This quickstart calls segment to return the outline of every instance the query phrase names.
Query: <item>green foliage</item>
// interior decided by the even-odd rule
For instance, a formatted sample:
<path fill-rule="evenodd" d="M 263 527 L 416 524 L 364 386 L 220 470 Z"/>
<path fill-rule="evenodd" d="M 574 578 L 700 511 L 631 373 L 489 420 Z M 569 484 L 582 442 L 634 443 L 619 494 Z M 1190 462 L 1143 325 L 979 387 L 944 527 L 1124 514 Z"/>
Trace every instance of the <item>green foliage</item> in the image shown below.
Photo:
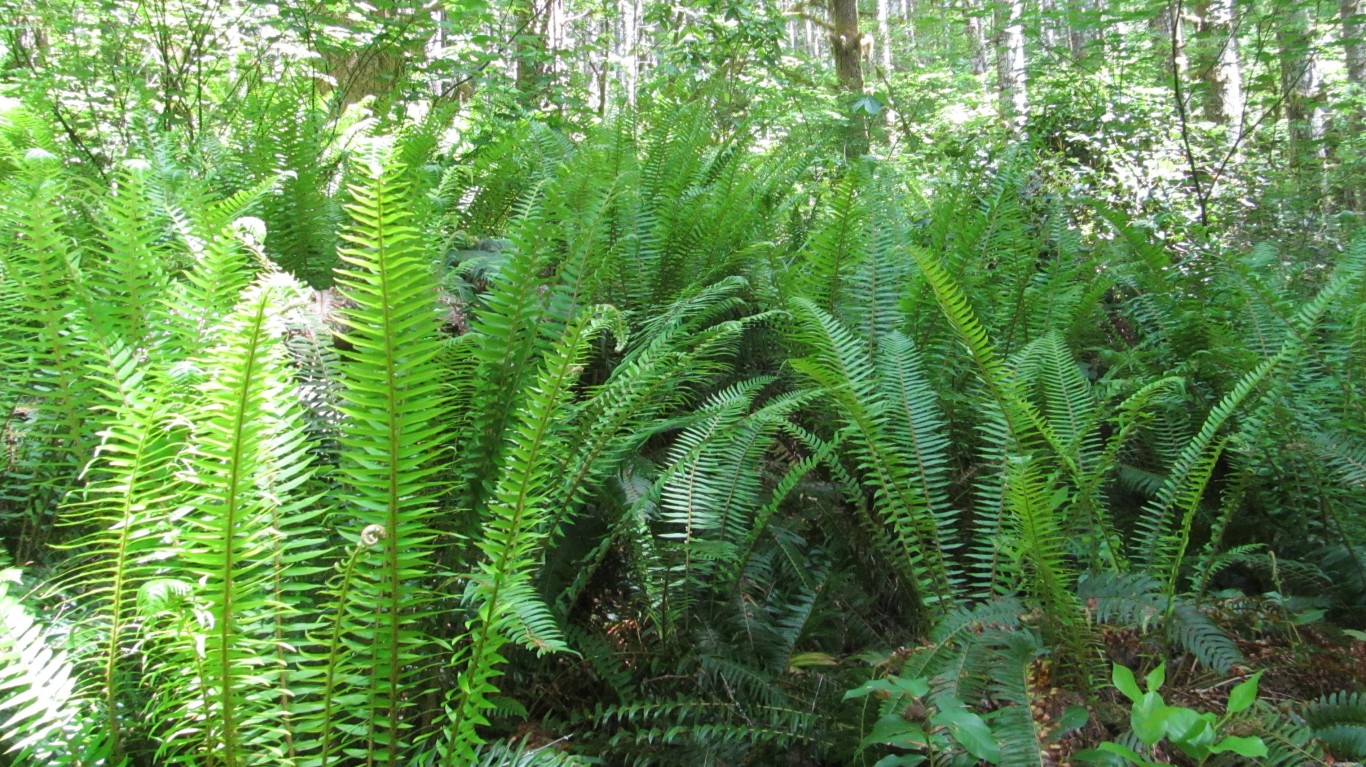
<path fill-rule="evenodd" d="M 1360 693 L 1344 691 L 1327 695 L 1304 704 L 1301 715 L 1315 737 L 1338 759 L 1362 759 L 1366 753 L 1366 704 L 1366 696 Z"/>
<path fill-rule="evenodd" d="M 1349 242 L 1347 219 L 1288 225 L 1303 205 L 1232 214 L 1237 196 L 1284 183 L 1320 190 L 1300 169 L 1243 181 L 1223 169 L 1202 133 L 1182 149 L 1155 122 L 1169 72 L 1106 63 L 1082 79 L 1030 76 L 1045 99 L 1009 140 L 972 96 L 960 116 L 905 94 L 982 91 L 966 63 L 970 43 L 943 21 L 888 19 L 920 32 L 914 54 L 924 73 L 869 71 L 870 157 L 840 158 L 847 115 L 804 57 L 784 57 L 813 9 L 645 4 L 619 20 L 524 5 L 449 3 L 439 14 L 409 3 L 301 8 L 229 1 L 200 15 L 154 3 L 12 9 L 0 46 L 23 103 L 0 102 L 0 530 L 24 576 L 8 570 L 0 597 L 0 723 L 15 763 L 254 765 L 834 763 L 1039 765 L 1109 738 L 1101 753 L 1141 762 L 1264 758 L 1269 765 L 1366 750 L 1352 689 L 1278 711 L 1254 699 L 1274 673 L 1234 685 L 1224 718 L 1170 705 L 1115 667 L 1133 733 L 1103 732 L 1104 669 L 1134 653 L 1182 670 L 1182 684 L 1263 663 L 1240 642 L 1317 646 L 1292 633 L 1316 616 L 1350 623 L 1366 601 L 1362 526 L 1365 249 Z M 650 79 L 614 36 L 643 22 L 642 50 L 653 44 Z M 1122 64 L 1142 59 L 1128 25 L 1106 31 Z M 1263 128 L 1253 126 L 1235 163 L 1262 168 Z M 1287 224 L 1284 250 L 1247 240 L 1274 222 Z M 554 51 L 556 34 L 586 43 Z"/>
<path fill-rule="evenodd" d="M 5 719 L 0 731 L 7 753 L 18 759 L 51 765 L 86 764 L 110 758 L 118 752 L 110 742 L 111 733 L 102 730 L 92 702 L 82 696 L 65 642 L 67 637 L 40 622 L 9 590 L 22 584 L 20 570 L 11 568 L 4 571 L 0 586 L 0 657 L 3 661 L 0 688 L 7 692 L 0 714 Z"/>
<path fill-rule="evenodd" d="M 433 572 L 433 496 L 441 490 L 432 477 L 442 440 L 444 396 L 434 361 L 440 351 L 436 300 L 417 234 L 411 223 L 398 167 L 376 163 L 365 182 L 352 188 L 352 227 L 346 234 L 337 287 L 353 307 L 343 312 L 341 337 L 353 347 L 340 366 L 341 456 L 342 492 L 347 501 L 336 523 L 354 553 L 329 589 L 336 601 L 327 609 L 336 613 L 319 659 L 322 665 L 321 718 L 313 731 L 321 737 L 320 754 L 323 764 L 347 749 L 360 748 L 387 763 L 395 763 L 421 733 L 412 733 L 413 699 L 420 696 L 425 670 L 435 663 L 421 618 L 429 612 L 432 597 L 421 583 Z"/>
<path fill-rule="evenodd" d="M 1266 744 L 1256 736 L 1223 735 L 1221 731 L 1238 715 L 1248 710 L 1257 699 L 1260 671 L 1233 687 L 1230 691 L 1225 715 L 1221 717 L 1209 712 L 1201 713 L 1188 708 L 1166 705 L 1158 691 L 1165 679 L 1165 664 L 1159 664 L 1145 679 L 1147 692 L 1140 689 L 1132 671 L 1125 666 L 1115 665 L 1112 679 L 1115 687 L 1133 704 L 1130 719 L 1133 733 L 1144 746 L 1150 748 L 1163 739 L 1199 764 L 1203 764 L 1214 754 L 1233 753 L 1246 758 L 1266 757 L 1268 751 Z M 1165 763 L 1150 760 L 1129 747 L 1113 742 L 1105 742 L 1098 746 L 1098 753 L 1089 755 L 1094 759 L 1103 759 L 1108 755 L 1118 756 L 1131 763 L 1148 767 Z"/>

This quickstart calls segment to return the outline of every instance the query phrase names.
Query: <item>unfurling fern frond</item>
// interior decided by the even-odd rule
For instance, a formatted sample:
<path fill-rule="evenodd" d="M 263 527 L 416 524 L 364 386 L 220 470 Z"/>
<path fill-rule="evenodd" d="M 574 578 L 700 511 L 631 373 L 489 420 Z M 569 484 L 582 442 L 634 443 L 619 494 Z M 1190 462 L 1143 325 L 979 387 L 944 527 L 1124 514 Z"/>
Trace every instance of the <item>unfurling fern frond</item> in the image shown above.
<path fill-rule="evenodd" d="M 433 477 L 444 438 L 445 397 L 441 380 L 439 314 L 429 258 L 413 225 L 397 167 L 369 167 L 364 181 L 352 187 L 351 226 L 345 233 L 337 284 L 352 306 L 342 312 L 343 337 L 354 349 L 340 364 L 341 465 L 345 498 L 343 535 L 353 549 L 331 588 L 329 631 L 314 638 L 322 642 L 320 699 L 311 705 L 310 731 L 321 741 L 314 746 L 322 765 L 337 764 L 343 753 L 358 749 L 379 764 L 394 764 L 428 733 L 416 730 L 417 704 L 427 691 L 436 646 L 423 625 L 433 597 L 424 580 L 434 573 L 434 497 L 440 488 Z"/>

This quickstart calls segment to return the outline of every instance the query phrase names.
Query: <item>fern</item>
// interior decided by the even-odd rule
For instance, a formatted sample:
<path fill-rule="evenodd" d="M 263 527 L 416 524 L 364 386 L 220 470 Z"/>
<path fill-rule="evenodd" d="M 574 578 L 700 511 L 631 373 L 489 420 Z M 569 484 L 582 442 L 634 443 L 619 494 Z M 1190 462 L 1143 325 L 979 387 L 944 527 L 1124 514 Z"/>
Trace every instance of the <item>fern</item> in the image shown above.
<path fill-rule="evenodd" d="M 802 250 L 802 254 L 807 263 L 807 269 L 801 271 L 800 293 L 828 314 L 834 315 L 846 305 L 844 294 L 852 287 L 853 276 L 864 251 L 863 230 L 868 212 L 863 203 L 861 189 L 863 178 L 856 165 L 855 171 L 844 175 L 834 193 L 833 198 L 822 212 L 821 220 Z"/>
<path fill-rule="evenodd" d="M 1031 689 L 1033 670 L 1044 648 L 1032 633 L 1016 631 L 1004 634 L 1001 651 L 992 662 L 991 673 L 993 698 L 1004 705 L 994 722 L 993 734 L 1001 744 L 1001 760 L 999 764 L 1003 767 L 1043 767 L 1048 763 L 1047 732 L 1034 717 L 1033 709 L 1036 693 Z"/>
<path fill-rule="evenodd" d="M 1302 707 L 1302 716 L 1316 738 L 1323 743 L 1335 758 L 1358 760 L 1366 758 L 1366 694 L 1341 691 L 1305 703 Z"/>
<path fill-rule="evenodd" d="M 471 584 L 471 595 L 476 601 L 477 613 L 468 626 L 468 646 L 456 655 L 462 677 L 451 702 L 444 749 L 448 758 L 464 763 L 480 740 L 474 728 L 487 722 L 483 714 L 494 706 L 490 696 L 496 689 L 492 684 L 505 660 L 501 648 L 509 641 L 518 641 L 544 652 L 566 649 L 550 610 L 530 586 L 530 570 L 546 532 L 545 495 L 553 485 L 550 478 L 563 437 L 557 427 L 564 418 L 570 391 L 582 368 L 589 341 L 605 327 L 621 332 L 615 311 L 582 311 L 548 358 L 534 384 L 528 387 L 509 440 L 509 448 L 492 495 L 492 500 L 479 543 L 483 558 Z"/>
<path fill-rule="evenodd" d="M 301 640 L 303 626 L 295 624 L 282 637 L 278 622 L 299 607 L 274 585 L 300 559 L 275 553 L 286 544 L 274 531 L 287 530 L 301 537 L 309 528 L 305 501 L 293 493 L 307 478 L 309 466 L 302 425 L 292 400 L 276 306 L 289 301 L 293 283 L 277 280 L 252 288 L 228 320 L 222 342 L 208 357 L 209 377 L 201 387 L 203 400 L 194 413 L 182 481 L 190 485 L 177 554 L 186 576 L 197 584 L 190 595 L 201 618 L 187 634 L 166 639 L 181 667 L 198 669 L 193 683 L 167 692 L 158 705 L 164 708 L 164 727 L 193 728 L 205 757 L 226 766 L 256 763 L 263 751 L 284 758 L 279 722 L 288 723 L 291 693 L 287 686 L 278 696 L 262 688 L 272 674 L 262 672 L 260 661 Z"/>
<path fill-rule="evenodd" d="M 94 705 L 80 694 L 76 670 L 67 649 L 63 646 L 68 638 L 36 619 L 31 610 L 8 591 L 20 581 L 18 569 L 0 570 L 0 744 L 21 763 L 53 765 L 124 764 L 115 746 L 102 730 Z"/>
<path fill-rule="evenodd" d="M 100 682 L 102 715 L 114 755 L 122 754 L 126 714 L 120 707 L 135 676 L 129 669 L 129 648 L 135 644 L 139 631 L 137 599 L 142 588 L 161 574 L 160 562 L 177 551 L 167 543 L 171 526 L 161 510 L 175 506 L 181 494 L 174 477 L 175 463 L 184 449 L 187 433 L 176 412 L 182 406 L 165 382 L 151 382 L 144 393 L 114 408 L 102 437 L 81 502 L 64 510 L 63 521 L 80 529 L 95 529 L 72 544 L 82 553 L 58 579 L 58 585 L 102 584 L 85 592 L 87 619 L 94 627 L 79 657 Z M 136 363 L 133 354 L 127 350 L 122 357 L 130 366 Z M 115 375 L 133 376 L 126 367 Z"/>
<path fill-rule="evenodd" d="M 1173 526 L 1171 518 L 1175 509 L 1184 504 L 1189 509 L 1203 490 L 1202 474 L 1206 477 L 1217 455 L 1217 435 L 1239 407 L 1252 396 L 1253 391 L 1280 365 L 1300 349 L 1302 336 L 1312 329 L 1331 303 L 1353 283 L 1366 263 L 1366 251 L 1350 253 L 1340 266 L 1336 274 L 1315 298 L 1305 304 L 1295 318 L 1294 329 L 1276 354 L 1264 360 L 1244 375 L 1210 412 L 1196 435 L 1186 443 L 1167 478 L 1139 521 L 1137 549 L 1145 554 L 1142 561 L 1155 573 L 1170 574 L 1180 567 L 1190 533 L 1189 524 Z M 1174 583 L 1174 576 L 1168 576 L 1168 584 Z"/>
<path fill-rule="evenodd" d="M 1203 664 L 1223 674 L 1228 674 L 1234 665 L 1245 661 L 1235 642 L 1212 622 L 1197 606 L 1165 594 L 1166 584 L 1142 573 L 1107 573 L 1084 577 L 1078 585 L 1078 597 L 1087 604 L 1096 622 L 1133 626 L 1144 632 L 1161 628 L 1169 639 L 1182 647 Z"/>
<path fill-rule="evenodd" d="M 1018 551 L 1013 553 L 1021 559 L 1028 591 L 1041 605 L 1046 622 L 1046 637 L 1068 649 L 1069 661 L 1082 664 L 1087 657 L 1085 624 L 1073 592 L 1075 578 L 1064 557 L 1065 537 L 1060 521 L 1060 510 L 1066 490 L 1055 487 L 1037 466 L 1024 459 L 1013 459 L 1007 469 L 1005 481 L 1005 506 L 1011 513 L 1011 526 Z"/>
<path fill-rule="evenodd" d="M 99 227 L 103 236 L 98 258 L 91 259 L 85 275 L 91 302 L 98 302 L 100 310 L 92 314 L 93 324 L 102 335 L 118 338 L 129 345 L 151 347 L 158 345 L 162 339 L 152 337 L 151 321 L 170 281 L 172 270 L 169 250 L 160 242 L 166 225 L 160 218 L 152 190 L 151 169 L 145 161 L 127 161 L 115 176 L 111 194 L 105 196 Z"/>
<path fill-rule="evenodd" d="M 811 355 L 794 361 L 794 366 L 829 393 L 840 404 L 841 416 L 854 433 L 860 467 L 869 474 L 876 492 L 876 503 L 904 556 L 925 604 L 941 611 L 950 606 L 956 595 L 959 577 L 947 557 L 956 547 L 952 519 L 942 507 L 938 516 L 930 508 L 929 493 L 941 490 L 943 482 L 934 476 L 942 459 L 934 451 L 943 444 L 914 429 L 915 420 L 932 425 L 934 415 L 891 410 L 893 403 L 881 390 L 875 372 L 854 337 L 834 319 L 801 298 L 794 303 L 797 340 L 813 350 Z M 928 404 L 932 395 L 925 394 L 926 385 L 914 377 L 914 357 L 900 371 L 888 366 L 903 376 L 886 382 L 892 386 L 911 387 L 900 392 L 902 407 Z M 889 351 L 910 354 L 909 341 L 899 341 Z M 898 424 L 897 415 L 912 421 Z M 927 487 L 916 479 L 933 483 Z"/>
<path fill-rule="evenodd" d="M 1251 720 L 1257 734 L 1268 747 L 1268 753 L 1260 763 L 1268 767 L 1296 767 L 1325 764 L 1322 746 L 1313 737 L 1312 732 L 1300 716 L 1287 715 L 1260 700 L 1252 710 L 1261 716 Z"/>
<path fill-rule="evenodd" d="M 45 441 L 38 484 L 65 473 L 69 475 L 87 460 L 94 443 L 92 425 L 84 416 L 93 403 L 83 369 L 87 355 L 86 344 L 91 336 L 86 289 L 63 225 L 66 185 L 51 157 L 32 157 L 10 193 L 21 198 L 7 210 L 15 241 L 0 253 L 5 279 L 16 289 L 14 331 L 23 335 L 29 354 L 19 386 L 24 395 L 37 400 L 40 427 Z"/>
<path fill-rule="evenodd" d="M 341 362 L 341 460 L 347 504 L 344 536 L 358 559 L 332 584 L 334 621 L 342 635 L 327 642 L 322 672 L 338 689 L 325 689 L 321 719 L 311 723 L 308 731 L 322 739 L 317 747 L 321 764 L 334 764 L 342 749 L 358 748 L 380 763 L 394 764 L 427 733 L 414 732 L 415 702 L 423 697 L 433 646 L 422 621 L 434 599 L 423 579 L 434 573 L 433 495 L 438 492 L 435 459 L 441 446 L 446 406 L 438 366 L 432 364 L 441 350 L 436 299 L 423 250 L 407 210 L 404 187 L 395 180 L 401 168 L 370 166 L 366 183 L 352 187 L 351 228 L 347 230 L 337 285 L 354 307 L 342 312 L 343 337 L 355 350 Z M 332 705 L 335 698 L 350 705 Z"/>

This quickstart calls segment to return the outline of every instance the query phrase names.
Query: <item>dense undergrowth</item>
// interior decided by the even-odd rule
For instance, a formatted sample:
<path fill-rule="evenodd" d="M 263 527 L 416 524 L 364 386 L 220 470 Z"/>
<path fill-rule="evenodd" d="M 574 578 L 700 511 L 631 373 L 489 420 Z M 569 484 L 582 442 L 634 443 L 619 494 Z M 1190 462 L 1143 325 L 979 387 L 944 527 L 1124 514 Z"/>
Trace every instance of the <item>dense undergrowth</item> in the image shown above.
<path fill-rule="evenodd" d="M 0 409 L 5 419 L 0 514 L 8 560 L 0 603 L 5 760 L 38 765 L 667 764 L 1058 764 L 1105 740 L 1142 748 L 1140 720 L 1110 685 L 1114 663 L 1147 673 L 1166 660 L 1168 697 L 1197 711 L 1223 711 L 1232 687 L 1260 669 L 1261 696 L 1219 727 L 1264 743 L 1266 765 L 1366 758 L 1366 666 L 1362 512 L 1366 510 L 1366 244 L 1314 258 L 1210 237 L 1176 245 L 1125 211 L 1063 190 L 1045 146 L 964 158 L 930 184 L 893 162 L 837 161 L 818 135 L 786 136 L 719 119 L 705 97 L 651 104 L 572 134 L 529 120 L 450 142 L 451 110 L 394 129 L 355 118 L 262 151 L 244 130 L 186 148 L 152 142 L 101 178 L 67 161 L 47 122 L 18 107 L 7 115 L 0 154 Z M 1147 758 L 1196 764 L 1175 730 Z M 274 137 L 313 119 L 273 106 Z"/>

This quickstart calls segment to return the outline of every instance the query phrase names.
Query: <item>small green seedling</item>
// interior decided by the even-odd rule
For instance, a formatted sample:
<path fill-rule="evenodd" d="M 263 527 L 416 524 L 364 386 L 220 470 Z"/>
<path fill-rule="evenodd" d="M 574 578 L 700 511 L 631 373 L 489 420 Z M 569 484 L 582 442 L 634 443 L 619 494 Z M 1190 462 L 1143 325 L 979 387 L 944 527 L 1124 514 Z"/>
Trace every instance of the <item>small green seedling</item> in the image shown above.
<path fill-rule="evenodd" d="M 873 680 L 845 694 L 845 700 L 876 694 L 882 701 L 879 718 L 863 739 L 860 748 L 883 745 L 911 752 L 891 754 L 878 761 L 875 767 L 915 767 L 922 764 L 998 764 L 1001 756 L 1000 746 L 986 721 L 953 695 L 938 695 L 928 701 L 930 686 L 925 678 L 904 679 L 892 676 Z"/>
<path fill-rule="evenodd" d="M 1133 703 L 1130 720 L 1134 735 L 1149 748 L 1165 738 L 1168 743 L 1202 765 L 1213 755 L 1230 752 L 1250 759 L 1267 756 L 1267 747 L 1259 737 L 1221 736 L 1221 732 L 1232 718 L 1251 707 L 1257 697 L 1260 671 L 1234 687 L 1230 693 L 1226 713 L 1222 718 L 1208 712 L 1201 713 L 1189 708 L 1166 705 L 1158 691 L 1165 680 L 1165 663 L 1160 665 L 1145 677 L 1147 692 L 1141 691 L 1132 671 L 1123 665 L 1114 665 L 1112 679 L 1114 686 Z M 1160 767 L 1166 763 L 1152 761 L 1126 746 L 1111 741 L 1076 756 L 1093 762 L 1114 764 L 1116 756 L 1141 767 Z"/>

